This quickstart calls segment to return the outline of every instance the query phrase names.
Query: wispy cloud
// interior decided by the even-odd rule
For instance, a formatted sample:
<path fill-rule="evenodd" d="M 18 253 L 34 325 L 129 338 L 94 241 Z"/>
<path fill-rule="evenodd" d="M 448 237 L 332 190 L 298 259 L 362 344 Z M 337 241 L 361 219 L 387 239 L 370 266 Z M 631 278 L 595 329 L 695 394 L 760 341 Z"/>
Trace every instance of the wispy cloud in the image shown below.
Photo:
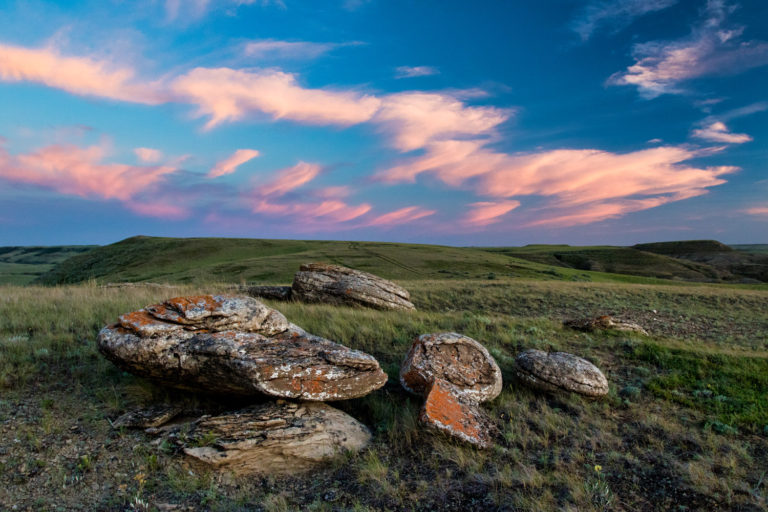
<path fill-rule="evenodd" d="M 147 163 L 151 164 L 160 162 L 163 157 L 163 152 L 157 149 L 143 147 L 139 147 L 134 149 L 134 153 L 137 157 L 139 161 L 143 163 Z"/>
<path fill-rule="evenodd" d="M 160 184 L 166 175 L 176 172 L 176 168 L 169 166 L 136 166 L 114 163 L 103 163 L 108 154 L 108 145 L 103 144 L 84 148 L 71 145 L 57 145 L 47 146 L 33 152 L 15 155 L 10 155 L 4 148 L 0 147 L 0 178 L 11 182 L 27 184 L 56 191 L 63 194 L 93 199 L 118 200 L 127 207 L 141 214 L 150 215 L 154 212 L 161 214 L 161 204 L 140 196 L 145 192 Z M 166 206 L 161 216 L 169 213 L 177 217 L 183 213 L 183 208 L 173 206 L 173 211 Z"/>
<path fill-rule="evenodd" d="M 296 165 L 276 172 L 273 179 L 267 183 L 257 187 L 251 192 L 249 198 L 252 213 L 270 216 L 289 217 L 293 219 L 295 227 L 307 229 L 344 223 L 362 216 L 371 211 L 371 204 L 350 205 L 338 198 L 330 197 L 326 198 L 322 188 L 319 193 L 320 199 L 312 199 L 313 191 L 309 191 L 299 197 L 293 197 L 292 192 L 304 186 L 316 178 L 322 172 L 322 166 L 312 163 L 300 162 Z"/>
<path fill-rule="evenodd" d="M 166 20 L 170 22 L 181 20 L 189 22 L 199 20 L 209 13 L 212 9 L 219 8 L 228 9 L 231 15 L 238 7 L 245 5 L 276 6 L 284 9 L 286 6 L 283 0 L 175 0 L 165 0 L 165 8 Z"/>
<path fill-rule="evenodd" d="M 174 80 L 171 88 L 180 100 L 198 105 L 197 115 L 210 117 L 205 128 L 209 129 L 223 122 L 241 120 L 251 116 L 266 114 L 275 119 L 285 119 L 312 124 L 352 125 L 369 120 L 380 106 L 380 100 L 372 96 L 356 92 L 305 88 L 299 85 L 295 75 L 275 70 L 265 70 L 254 72 L 223 68 L 196 68 Z"/>
<path fill-rule="evenodd" d="M 657 41 L 638 44 L 632 49 L 635 63 L 622 72 L 616 73 L 609 78 L 608 85 L 635 85 L 643 98 L 651 99 L 663 94 L 682 93 L 686 91 L 679 84 L 688 80 L 708 75 L 740 73 L 748 69 L 768 64 L 768 43 L 761 41 L 742 41 L 741 37 L 744 27 L 735 26 L 731 27 L 726 26 L 727 16 L 731 9 L 721 0 L 709 0 L 703 21 L 696 26 L 688 37 L 673 41 Z"/>
<path fill-rule="evenodd" d="M 126 66 L 122 66 L 88 57 L 73 57 L 63 56 L 56 48 L 50 47 L 32 49 L 8 45 L 0 44 L 0 81 L 11 82 L 29 81 L 38 83 L 79 95 L 99 97 L 145 104 L 161 104 L 170 99 L 156 83 L 147 83 L 136 79 L 134 70 Z"/>
<path fill-rule="evenodd" d="M 279 59 L 283 60 L 292 59 L 312 59 L 317 58 L 337 48 L 349 46 L 357 46 L 362 43 L 356 42 L 334 43 L 325 43 L 302 41 L 288 41 L 269 39 L 246 42 L 243 48 L 243 53 L 247 56 L 259 59 Z"/>
<path fill-rule="evenodd" d="M 480 226 L 485 226 L 489 224 L 499 222 L 505 214 L 520 206 L 521 202 L 512 200 L 497 202 L 477 202 L 469 205 L 470 210 L 464 218 L 464 222 L 471 225 Z"/>
<path fill-rule="evenodd" d="M 759 216 L 764 216 L 768 217 L 768 206 L 759 206 L 755 207 L 749 208 L 743 211 L 746 213 L 750 215 Z"/>
<path fill-rule="evenodd" d="M 732 144 L 739 144 L 752 141 L 754 139 L 747 134 L 730 132 L 725 124 L 719 120 L 704 127 L 693 130 L 691 134 L 693 137 L 713 142 L 718 142 Z"/>
<path fill-rule="evenodd" d="M 425 217 L 433 215 L 437 211 L 433 210 L 429 210 L 418 206 L 409 206 L 375 217 L 366 224 L 372 226 L 381 226 L 383 227 L 400 225 L 412 222 Z"/>
<path fill-rule="evenodd" d="M 675 4 L 677 0 L 601 0 L 588 3 L 580 12 L 576 19 L 572 22 L 571 27 L 580 37 L 582 41 L 587 41 L 598 29 L 605 28 L 611 32 L 616 32 L 628 26 L 637 18 L 649 13 L 665 9 Z"/>
<path fill-rule="evenodd" d="M 710 153 L 677 146 L 663 146 L 622 154 L 590 149 L 576 150 L 556 150 L 520 155 L 508 155 L 485 148 L 482 141 L 463 141 L 452 140 L 430 143 L 424 155 L 409 159 L 399 165 L 380 172 L 377 178 L 391 182 L 411 182 L 424 173 L 429 173 L 451 186 L 471 189 L 481 196 L 499 198 L 538 196 L 548 199 L 541 219 L 551 218 L 553 223 L 580 223 L 624 214 L 704 194 L 708 188 L 725 183 L 721 176 L 739 169 L 727 166 L 702 168 L 686 165 L 685 161 Z"/>
<path fill-rule="evenodd" d="M 439 74 L 439 70 L 433 67 L 429 66 L 401 66 L 396 68 L 396 73 L 395 78 L 401 79 L 404 78 L 411 78 L 416 77 L 429 76 Z"/>
<path fill-rule="evenodd" d="M 230 156 L 216 163 L 212 169 L 207 174 L 207 178 L 214 178 L 233 173 L 236 171 L 239 166 L 259 156 L 260 152 L 258 150 L 248 149 L 238 149 Z"/>

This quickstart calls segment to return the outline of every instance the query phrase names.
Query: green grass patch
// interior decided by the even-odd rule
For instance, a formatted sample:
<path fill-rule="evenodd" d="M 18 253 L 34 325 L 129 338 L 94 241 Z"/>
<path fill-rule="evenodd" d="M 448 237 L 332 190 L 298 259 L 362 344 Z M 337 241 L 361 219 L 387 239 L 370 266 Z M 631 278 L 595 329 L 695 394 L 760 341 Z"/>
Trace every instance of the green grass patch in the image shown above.
<path fill-rule="evenodd" d="M 653 394 L 686 406 L 705 411 L 710 418 L 709 422 L 717 430 L 728 432 L 727 426 L 739 427 L 751 432 L 762 432 L 768 428 L 768 358 L 737 356 L 670 348 L 654 343 L 643 343 L 633 349 L 632 355 L 637 359 L 656 365 L 662 373 L 646 382 L 646 386 Z"/>

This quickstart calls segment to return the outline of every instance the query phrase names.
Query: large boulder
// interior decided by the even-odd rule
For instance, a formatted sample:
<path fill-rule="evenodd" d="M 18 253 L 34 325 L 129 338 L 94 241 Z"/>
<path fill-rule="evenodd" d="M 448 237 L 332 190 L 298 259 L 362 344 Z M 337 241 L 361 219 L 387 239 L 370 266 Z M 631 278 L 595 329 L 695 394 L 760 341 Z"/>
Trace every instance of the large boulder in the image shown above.
<path fill-rule="evenodd" d="M 448 333 L 423 334 L 415 339 L 401 366 L 400 379 L 402 386 L 408 391 L 418 395 L 426 395 L 432 383 L 437 379 L 446 381 L 453 385 L 457 392 L 476 402 L 488 401 L 498 396 L 502 388 L 502 378 L 501 371 L 494 359 L 482 345 L 473 339 L 456 333 Z"/>
<path fill-rule="evenodd" d="M 342 400 L 363 396 L 385 384 L 387 377 L 373 356 L 308 333 L 287 321 L 282 314 L 253 298 L 222 295 L 201 295 L 175 298 L 119 317 L 118 322 L 101 330 L 98 337 L 98 349 L 121 369 L 174 387 L 213 393 L 244 395 L 266 394 L 276 397 L 318 401 Z"/>
<path fill-rule="evenodd" d="M 493 437 L 497 430 L 492 420 L 477 402 L 464 396 L 457 388 L 448 382 L 441 379 L 435 379 L 430 385 L 426 394 L 426 399 L 421 411 L 419 419 L 428 428 L 439 431 L 480 448 L 486 449 L 492 447 Z"/>
<path fill-rule="evenodd" d="M 238 293 L 243 293 L 249 296 L 254 297 L 274 300 L 287 301 L 292 299 L 292 291 L 291 286 L 256 285 L 236 285 L 232 288 Z"/>
<path fill-rule="evenodd" d="M 208 468 L 230 471 L 239 475 L 289 473 L 312 469 L 346 451 L 358 451 L 369 443 L 371 435 L 367 428 L 349 415 L 323 403 L 294 403 L 281 401 L 251 406 L 235 412 L 214 416 L 204 416 L 193 424 L 185 436 L 175 438 L 192 464 Z"/>
<path fill-rule="evenodd" d="M 415 306 L 410 301 L 410 295 L 407 290 L 389 281 L 368 273 L 347 268 L 342 266 L 320 263 L 302 264 L 299 271 L 295 274 L 292 286 L 292 297 L 297 300 L 307 302 L 316 302 L 336 304 L 359 305 L 380 309 L 403 310 L 414 310 Z"/>
<path fill-rule="evenodd" d="M 609 390 L 607 379 L 597 367 L 588 361 L 575 355 L 563 352 L 548 353 L 540 350 L 530 349 L 522 352 L 516 357 L 516 375 L 522 382 L 535 389 L 547 391 L 568 391 L 592 397 L 605 396 Z"/>

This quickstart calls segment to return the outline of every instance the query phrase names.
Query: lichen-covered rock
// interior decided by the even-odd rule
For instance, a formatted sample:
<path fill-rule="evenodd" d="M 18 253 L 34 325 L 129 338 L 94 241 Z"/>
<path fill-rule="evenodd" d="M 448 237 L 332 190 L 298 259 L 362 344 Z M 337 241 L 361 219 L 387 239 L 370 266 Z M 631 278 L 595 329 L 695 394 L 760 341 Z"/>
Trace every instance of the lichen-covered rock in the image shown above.
<path fill-rule="evenodd" d="M 204 295 L 192 297 L 180 297 L 121 316 L 117 323 L 103 328 L 98 337 L 99 350 L 121 369 L 174 387 L 213 393 L 225 393 L 241 395 L 265 394 L 278 397 L 320 401 L 341 400 L 362 396 L 384 385 L 388 378 L 372 356 L 308 333 L 287 321 L 282 314 L 252 298 L 221 295 Z"/>
<path fill-rule="evenodd" d="M 232 413 L 204 417 L 192 424 L 192 428 L 183 439 L 176 439 L 191 462 L 204 467 L 230 471 L 239 475 L 289 473 L 312 469 L 346 451 L 358 451 L 369 443 L 371 435 L 367 428 L 349 415 L 323 403 L 297 403 L 278 401 L 252 406 Z"/>
<path fill-rule="evenodd" d="M 497 430 L 495 424 L 477 402 L 462 395 L 458 389 L 448 382 L 441 379 L 434 379 L 429 387 L 419 420 L 429 428 L 439 431 L 480 448 L 489 448 L 493 442 L 493 435 Z"/>
<path fill-rule="evenodd" d="M 407 290 L 389 281 L 372 274 L 347 268 L 342 266 L 319 263 L 303 264 L 295 275 L 292 287 L 292 295 L 295 299 L 306 302 L 317 302 L 337 304 L 360 305 L 380 309 L 405 310 L 414 310 L 415 306 L 410 301 L 410 295 Z"/>
<path fill-rule="evenodd" d="M 431 384 L 437 379 L 447 381 L 455 387 L 458 393 L 477 402 L 491 400 L 500 394 L 502 387 L 502 377 L 500 369 L 494 359 L 482 345 L 473 339 L 456 333 L 449 333 L 423 334 L 415 339 L 401 366 L 400 379 L 402 386 L 410 392 L 420 395 L 426 395 Z"/>
<path fill-rule="evenodd" d="M 636 332 L 641 334 L 648 335 L 646 330 L 636 323 L 614 319 L 608 315 L 604 315 L 592 318 L 567 320 L 563 324 L 573 329 L 587 332 L 591 332 L 597 330 L 610 330 L 626 332 Z"/>
<path fill-rule="evenodd" d="M 577 393 L 588 396 L 595 397 L 606 395 L 609 390 L 607 379 L 597 367 L 588 361 L 575 355 L 563 352 L 548 353 L 540 350 L 530 349 L 519 354 L 516 358 L 516 376 L 524 383 L 535 389 L 550 391 L 563 390 Z"/>

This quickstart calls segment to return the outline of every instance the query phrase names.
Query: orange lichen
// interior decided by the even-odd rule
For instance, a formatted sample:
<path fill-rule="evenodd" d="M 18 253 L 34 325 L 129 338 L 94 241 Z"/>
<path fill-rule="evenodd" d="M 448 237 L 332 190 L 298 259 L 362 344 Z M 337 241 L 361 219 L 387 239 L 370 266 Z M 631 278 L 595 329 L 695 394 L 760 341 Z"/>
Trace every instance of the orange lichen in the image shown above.
<path fill-rule="evenodd" d="M 460 433 L 471 438 L 481 438 L 481 432 L 470 408 L 464 406 L 452 392 L 450 385 L 440 379 L 436 379 L 429 390 L 422 414 L 424 420 L 432 424 L 436 423 L 444 429 Z"/>
<path fill-rule="evenodd" d="M 218 301 L 211 295 L 198 295 L 194 296 L 187 296 L 171 298 L 164 303 L 171 307 L 182 313 L 183 312 L 189 309 L 201 307 L 209 311 L 213 311 L 221 307 L 222 303 Z"/>
<path fill-rule="evenodd" d="M 121 326 L 131 330 L 136 331 L 148 325 L 164 323 L 151 316 L 145 309 L 132 312 L 119 316 L 119 322 Z"/>

